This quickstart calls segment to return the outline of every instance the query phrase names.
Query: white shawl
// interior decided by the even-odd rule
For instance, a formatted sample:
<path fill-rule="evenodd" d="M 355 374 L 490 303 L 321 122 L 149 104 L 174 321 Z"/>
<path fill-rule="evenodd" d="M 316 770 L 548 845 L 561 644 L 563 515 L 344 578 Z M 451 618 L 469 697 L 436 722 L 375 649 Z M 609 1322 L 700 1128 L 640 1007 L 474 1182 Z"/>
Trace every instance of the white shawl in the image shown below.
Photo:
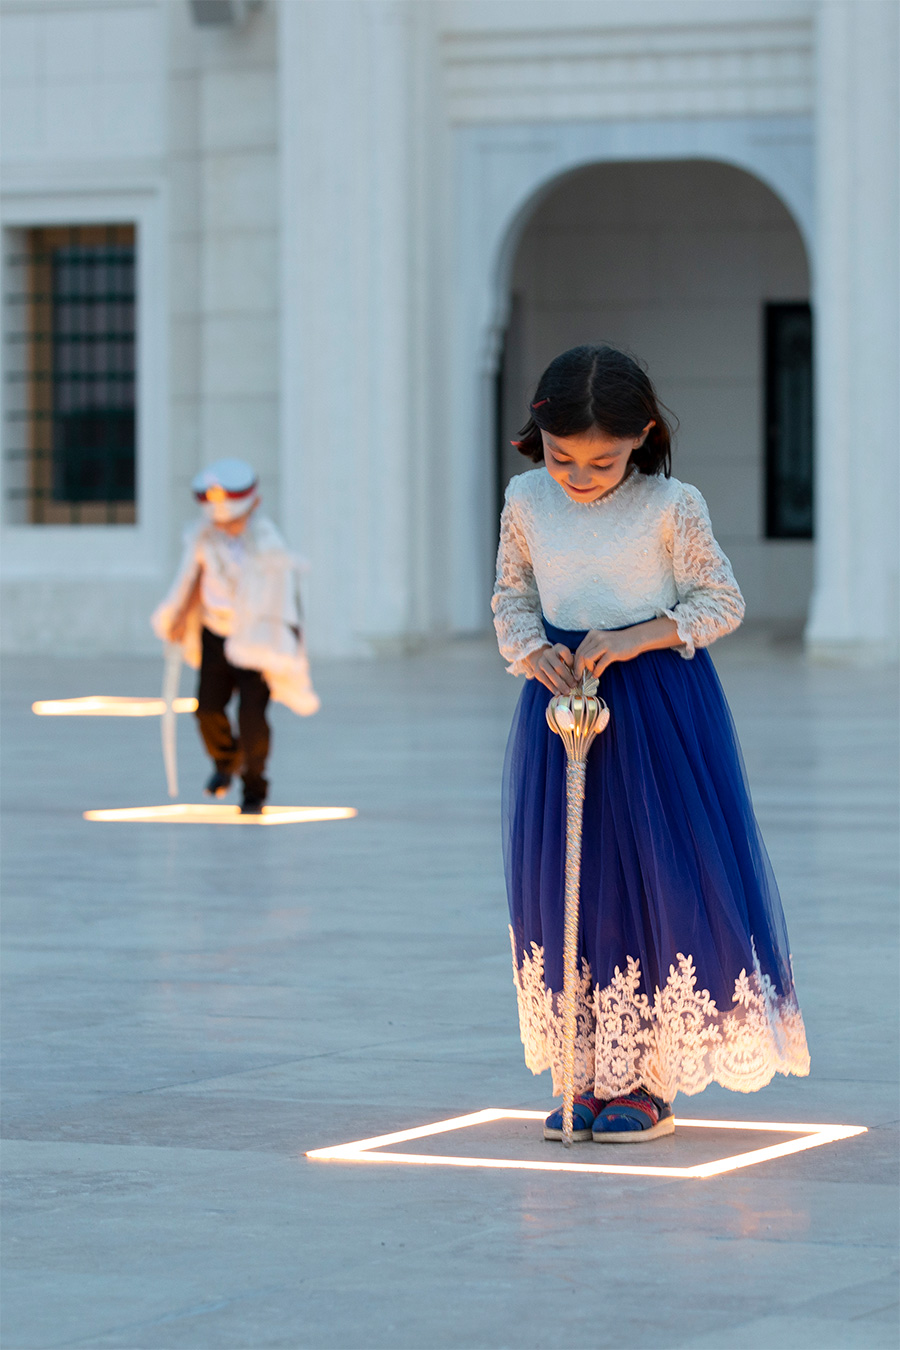
<path fill-rule="evenodd" d="M 273 698 L 303 716 L 315 713 L 321 705 L 312 685 L 303 636 L 298 579 L 304 566 L 288 551 L 276 527 L 268 518 L 254 514 L 245 532 L 246 550 L 235 600 L 233 632 L 225 639 L 225 654 L 230 663 L 240 668 L 261 670 Z M 181 564 L 169 592 L 150 618 L 154 631 L 162 640 L 169 641 L 172 626 L 194 589 L 200 567 L 199 544 L 216 527 L 204 520 L 188 529 Z M 186 616 L 187 624 L 181 644 L 186 662 L 195 669 L 200 666 L 202 614 L 198 597 Z"/>

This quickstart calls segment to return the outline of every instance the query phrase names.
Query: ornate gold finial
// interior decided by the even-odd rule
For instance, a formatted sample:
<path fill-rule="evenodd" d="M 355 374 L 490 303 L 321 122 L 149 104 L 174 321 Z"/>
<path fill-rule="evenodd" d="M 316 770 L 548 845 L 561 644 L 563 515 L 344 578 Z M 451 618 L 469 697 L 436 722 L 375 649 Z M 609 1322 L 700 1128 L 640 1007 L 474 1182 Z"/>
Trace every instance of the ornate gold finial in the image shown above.
<path fill-rule="evenodd" d="M 609 719 L 609 710 L 604 700 L 596 695 L 599 681 L 586 671 L 579 686 L 568 694 L 553 697 L 546 708 L 547 725 L 562 738 L 569 760 L 584 761 L 594 739 L 607 726 Z"/>

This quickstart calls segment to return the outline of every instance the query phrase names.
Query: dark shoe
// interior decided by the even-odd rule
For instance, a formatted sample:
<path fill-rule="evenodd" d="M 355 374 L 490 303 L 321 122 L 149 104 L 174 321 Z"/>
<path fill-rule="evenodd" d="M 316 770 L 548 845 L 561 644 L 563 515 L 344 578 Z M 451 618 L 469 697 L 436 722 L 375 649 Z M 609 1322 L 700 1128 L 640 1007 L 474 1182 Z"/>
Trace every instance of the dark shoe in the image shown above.
<path fill-rule="evenodd" d="M 641 1086 L 628 1093 L 610 1100 L 595 1120 L 593 1127 L 593 1141 L 606 1144 L 624 1144 L 643 1143 L 674 1132 L 675 1124 L 671 1106 Z"/>
<path fill-rule="evenodd" d="M 597 1117 L 605 1106 L 605 1101 L 588 1094 L 577 1094 L 574 1099 L 573 1108 L 573 1140 L 580 1142 L 592 1139 L 592 1128 Z M 563 1136 L 563 1113 L 561 1107 L 552 1112 L 544 1122 L 543 1137 L 548 1140 L 561 1140 Z"/>
<path fill-rule="evenodd" d="M 245 796 L 241 804 L 240 811 L 241 815 L 262 815 L 264 806 L 264 799 Z"/>
<path fill-rule="evenodd" d="M 230 789 L 232 782 L 232 775 L 223 773 L 217 770 L 215 771 L 208 781 L 204 789 L 205 795 L 217 798 L 225 796 Z"/>

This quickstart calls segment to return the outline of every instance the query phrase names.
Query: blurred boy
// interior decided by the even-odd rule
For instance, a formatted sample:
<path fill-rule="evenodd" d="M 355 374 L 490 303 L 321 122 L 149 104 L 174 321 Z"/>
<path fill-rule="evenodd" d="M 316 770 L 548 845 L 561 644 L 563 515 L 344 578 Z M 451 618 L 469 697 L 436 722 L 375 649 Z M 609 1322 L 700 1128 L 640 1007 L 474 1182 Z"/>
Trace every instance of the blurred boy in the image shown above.
<path fill-rule="evenodd" d="M 197 716 L 203 742 L 215 768 L 205 788 L 208 796 L 225 796 L 239 771 L 243 781 L 242 814 L 260 814 L 269 789 L 265 773 L 271 737 L 265 710 L 271 696 L 304 716 L 317 711 L 319 703 L 311 684 L 301 628 L 297 561 L 289 554 L 274 524 L 259 512 L 258 478 L 249 464 L 237 459 L 221 459 L 196 475 L 191 486 L 204 518 L 188 531 L 181 565 L 170 592 L 151 618 L 154 630 L 162 640 L 181 644 L 187 663 L 200 669 Z M 239 695 L 237 735 L 233 729 L 226 710 L 235 689 Z"/>

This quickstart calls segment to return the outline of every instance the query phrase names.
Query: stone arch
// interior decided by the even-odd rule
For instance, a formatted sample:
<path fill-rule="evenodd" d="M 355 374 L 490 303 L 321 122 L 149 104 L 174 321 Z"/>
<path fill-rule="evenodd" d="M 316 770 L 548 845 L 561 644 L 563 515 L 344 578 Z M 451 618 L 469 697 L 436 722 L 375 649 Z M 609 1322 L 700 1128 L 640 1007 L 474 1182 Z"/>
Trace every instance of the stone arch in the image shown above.
<path fill-rule="evenodd" d="M 507 323 L 502 376 L 498 383 L 498 498 L 510 476 L 532 466 L 508 444 L 522 423 L 534 382 L 551 358 L 569 345 L 600 340 L 633 351 L 646 361 L 662 397 L 681 422 L 674 464 L 674 475 L 699 487 L 708 501 L 718 537 L 733 562 L 748 600 L 748 619 L 800 632 L 805 622 L 812 588 L 812 540 L 768 537 L 765 402 L 766 314 L 795 351 L 806 330 L 810 282 L 806 249 L 792 216 L 768 187 L 744 171 L 716 160 L 614 162 L 587 166 L 557 179 L 518 232 L 514 257 L 505 263 L 507 294 L 515 298 Z M 782 369 L 779 387 L 796 382 L 799 371 Z M 772 359 L 784 347 L 784 338 L 772 343 Z M 811 369 L 807 368 L 806 393 L 811 393 Z M 775 535 L 783 530 L 782 522 L 771 521 Z"/>
<path fill-rule="evenodd" d="M 451 626 L 459 630 L 478 628 L 484 623 L 496 522 L 494 387 L 501 343 L 508 316 L 510 269 L 521 234 L 540 205 L 571 173 L 595 164 L 655 161 L 713 161 L 733 166 L 760 180 L 786 206 L 811 257 L 813 241 L 812 130 L 807 117 L 737 118 L 464 128 L 458 132 L 454 190 L 456 244 L 451 297 L 450 433 L 454 456 L 448 503 L 449 551 L 452 562 Z"/>

